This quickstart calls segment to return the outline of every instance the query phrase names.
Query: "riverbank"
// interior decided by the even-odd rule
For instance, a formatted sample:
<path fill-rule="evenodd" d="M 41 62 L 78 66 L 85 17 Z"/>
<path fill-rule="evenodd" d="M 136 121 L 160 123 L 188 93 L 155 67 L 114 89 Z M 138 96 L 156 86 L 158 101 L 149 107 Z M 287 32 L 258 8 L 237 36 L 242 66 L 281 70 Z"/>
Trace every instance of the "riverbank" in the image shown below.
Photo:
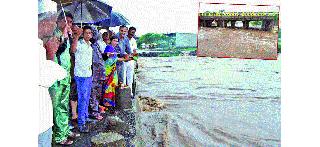
<path fill-rule="evenodd" d="M 157 57 L 146 58 L 142 57 L 138 60 L 139 68 L 135 78 L 136 84 L 135 100 L 132 105 L 133 109 L 124 109 L 117 115 L 107 113 L 103 115 L 106 119 L 99 122 L 90 124 L 91 132 L 87 134 L 81 134 L 82 136 L 75 141 L 75 146 L 79 146 L 100 144 L 102 146 L 106 146 L 105 141 L 116 140 L 117 145 L 154 146 L 259 146 L 281 146 L 280 111 L 281 100 L 280 95 L 280 70 L 281 57 L 276 60 L 247 60 L 224 58 L 216 58 L 187 56 L 183 57 L 168 57 L 167 58 Z M 110 126 L 110 118 L 117 122 L 115 126 Z M 128 107 L 122 104 L 130 104 L 121 100 L 120 107 Z M 113 138 L 107 133 L 116 133 Z"/>
<path fill-rule="evenodd" d="M 151 50 L 145 51 L 140 51 L 140 53 L 138 53 L 139 57 L 167 57 L 184 56 L 196 56 L 196 50 L 191 50 L 193 48 L 187 48 L 190 49 L 190 50 L 181 50 L 165 51 L 149 51 Z"/>
<path fill-rule="evenodd" d="M 111 113 L 107 110 L 105 114 L 101 114 L 104 118 L 100 121 L 90 119 L 87 124 L 90 130 L 90 133 L 81 133 L 81 136 L 75 139 L 73 146 L 79 147 L 86 146 L 128 146 L 132 146 L 135 144 L 136 128 L 135 129 L 136 121 L 136 116 L 135 111 L 136 107 L 133 102 L 130 96 L 130 91 L 129 88 L 118 89 L 116 93 L 117 93 L 116 103 L 118 103 L 114 109 L 116 113 Z M 53 143 L 52 146 L 55 147 L 63 147 Z M 75 128 L 72 131 L 79 133 L 77 128 Z M 75 124 L 76 127 L 78 126 Z"/>

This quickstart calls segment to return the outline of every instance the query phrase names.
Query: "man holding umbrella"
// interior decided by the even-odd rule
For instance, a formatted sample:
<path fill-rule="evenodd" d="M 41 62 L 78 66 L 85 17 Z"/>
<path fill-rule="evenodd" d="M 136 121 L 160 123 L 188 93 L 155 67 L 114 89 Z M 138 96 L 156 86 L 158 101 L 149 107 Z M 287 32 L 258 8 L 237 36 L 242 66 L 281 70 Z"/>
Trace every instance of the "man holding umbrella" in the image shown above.
<path fill-rule="evenodd" d="M 38 146 L 45 147 L 51 146 L 52 135 L 53 117 L 52 102 L 49 94 L 48 89 L 55 81 L 63 79 L 66 75 L 66 71 L 61 67 L 57 64 L 49 60 L 46 60 L 46 50 L 51 51 L 47 53 L 49 56 L 54 54 L 57 51 L 59 43 L 57 39 L 53 37 L 49 38 L 52 34 L 55 27 L 56 17 L 56 7 L 55 9 L 56 4 L 50 0 L 38 0 L 38 27 L 39 49 L 39 59 L 40 63 L 39 65 L 40 73 L 39 71 L 40 76 L 39 85 L 39 115 L 39 127 Z"/>
<path fill-rule="evenodd" d="M 49 88 L 49 91 L 53 101 L 53 117 L 54 115 L 53 123 L 54 121 L 53 135 L 54 141 L 59 144 L 68 145 L 73 143 L 68 137 L 74 138 L 80 136 L 80 134 L 72 133 L 69 127 L 69 104 L 70 84 L 71 80 L 70 71 L 71 64 L 70 51 L 70 38 L 68 34 L 71 33 L 72 15 L 67 13 L 69 17 L 65 18 L 66 14 L 61 13 L 58 17 L 57 22 L 57 27 L 54 32 L 54 36 L 59 39 L 60 43 L 59 47 L 57 51 L 53 56 L 49 56 L 48 59 L 52 60 L 57 63 L 64 68 L 67 72 L 67 77 L 54 83 L 54 85 Z"/>
<path fill-rule="evenodd" d="M 60 118 L 60 113 L 54 113 L 58 111 L 61 112 L 61 110 L 57 106 L 61 104 L 62 102 L 59 91 L 52 90 L 49 95 L 48 88 L 55 88 L 57 85 L 56 79 L 58 83 L 66 79 L 67 73 L 66 69 L 51 61 L 55 59 L 55 55 L 58 49 L 60 43 L 57 38 L 52 34 L 54 29 L 56 28 L 56 3 L 50 0 L 38 0 L 38 37 L 42 39 L 45 44 L 40 44 L 40 101 L 40 127 L 41 133 L 38 140 L 39 146 L 51 146 L 51 141 L 52 133 L 51 128 L 54 123 L 55 125 L 55 132 L 54 136 L 56 137 L 56 128 L 60 126 L 56 122 L 56 118 Z M 66 127 L 66 133 L 64 137 L 55 138 L 56 142 L 63 145 L 69 145 L 73 143 L 73 141 L 68 139 L 68 137 L 74 137 L 78 135 L 73 133 Z M 63 117 L 67 119 L 62 122 L 68 122 L 68 117 Z M 45 58 L 49 59 L 51 60 L 45 60 Z"/>

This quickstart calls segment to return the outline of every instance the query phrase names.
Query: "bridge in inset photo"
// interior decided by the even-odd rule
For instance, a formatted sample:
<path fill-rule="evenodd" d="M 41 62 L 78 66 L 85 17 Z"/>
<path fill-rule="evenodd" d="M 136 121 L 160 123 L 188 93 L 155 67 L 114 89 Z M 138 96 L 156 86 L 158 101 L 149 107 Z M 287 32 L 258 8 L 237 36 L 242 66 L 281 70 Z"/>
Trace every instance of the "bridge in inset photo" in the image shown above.
<path fill-rule="evenodd" d="M 206 12 L 202 13 L 199 13 L 199 20 L 200 26 L 205 27 L 210 27 L 214 26 L 221 27 L 228 27 L 228 23 L 230 22 L 230 27 L 232 28 L 236 28 L 236 22 L 237 24 L 240 20 L 240 23 L 242 23 L 242 28 L 247 29 L 249 28 L 249 22 L 252 21 L 262 21 L 261 28 L 262 30 L 267 31 L 271 31 L 275 25 L 277 25 L 279 13 L 275 12 Z"/>

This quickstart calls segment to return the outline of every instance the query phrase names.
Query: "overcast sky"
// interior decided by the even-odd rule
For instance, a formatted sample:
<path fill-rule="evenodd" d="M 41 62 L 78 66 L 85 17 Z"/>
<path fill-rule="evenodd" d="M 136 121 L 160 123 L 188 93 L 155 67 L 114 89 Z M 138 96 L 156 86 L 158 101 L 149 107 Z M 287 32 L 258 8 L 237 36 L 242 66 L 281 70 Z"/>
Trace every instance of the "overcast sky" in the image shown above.
<path fill-rule="evenodd" d="M 106 2 L 113 7 L 113 11 L 116 11 L 122 14 L 130 20 L 130 26 L 133 26 L 137 28 L 136 34 L 139 36 L 148 32 L 163 33 L 178 32 L 197 33 L 199 4 L 199 0 L 120 0 L 100 0 Z M 251 5 L 260 4 L 264 4 L 279 5 L 279 0 L 270 0 L 266 1 L 256 0 L 237 0 L 237 3 L 246 3 Z M 207 0 L 201 0 L 201 2 L 221 2 L 230 3 L 230 1 L 224 0 L 217 1 Z M 219 5 L 219 7 L 225 8 L 230 6 L 226 5 Z M 242 10 L 250 9 L 245 7 L 240 9 Z M 210 9 L 215 9 L 215 7 L 206 7 Z M 118 31 L 118 28 L 113 28 L 113 30 Z"/>

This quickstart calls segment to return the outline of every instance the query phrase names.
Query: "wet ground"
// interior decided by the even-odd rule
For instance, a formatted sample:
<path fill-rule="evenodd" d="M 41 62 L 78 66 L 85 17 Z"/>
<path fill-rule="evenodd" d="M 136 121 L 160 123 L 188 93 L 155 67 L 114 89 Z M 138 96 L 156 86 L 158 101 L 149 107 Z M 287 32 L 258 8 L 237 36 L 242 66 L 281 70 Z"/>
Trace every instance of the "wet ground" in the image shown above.
<path fill-rule="evenodd" d="M 166 108 L 157 112 L 141 112 L 137 113 L 137 146 L 219 146 L 223 145 L 246 146 L 280 146 L 281 138 L 280 115 L 280 107 L 281 103 L 280 94 L 280 57 L 276 60 L 260 60 L 252 59 L 248 60 L 227 58 L 193 57 L 177 57 L 163 58 L 159 57 L 151 58 L 139 58 L 139 71 L 137 75 L 137 96 L 157 98 L 165 104 Z"/>
<path fill-rule="evenodd" d="M 92 142 L 92 138 L 95 137 L 101 138 L 99 134 L 104 133 L 116 133 L 122 135 L 123 139 L 119 141 L 121 141 L 125 146 L 133 146 L 134 144 L 135 128 L 134 129 L 135 121 L 135 117 L 133 112 L 131 111 L 126 111 L 122 110 L 121 112 L 119 109 L 119 113 L 115 114 L 106 113 L 101 115 L 105 118 L 103 120 L 99 121 L 95 120 L 88 123 L 88 127 L 90 128 L 90 132 L 88 133 L 81 133 L 81 136 L 75 139 L 73 144 L 70 146 L 79 147 L 89 147 L 94 146 L 96 145 Z M 54 144 L 51 146 L 56 147 L 62 147 L 62 145 Z M 74 128 L 72 131 L 79 133 L 77 128 Z M 108 137 L 109 141 L 111 139 L 112 141 L 112 137 Z M 100 142 L 105 142 L 105 140 L 101 140 Z M 115 147 L 118 145 L 110 145 Z M 111 121 L 113 124 L 112 126 L 110 123 Z M 109 146 L 107 145 L 101 145 L 104 146 Z M 95 141 L 98 142 L 100 141 Z"/>

